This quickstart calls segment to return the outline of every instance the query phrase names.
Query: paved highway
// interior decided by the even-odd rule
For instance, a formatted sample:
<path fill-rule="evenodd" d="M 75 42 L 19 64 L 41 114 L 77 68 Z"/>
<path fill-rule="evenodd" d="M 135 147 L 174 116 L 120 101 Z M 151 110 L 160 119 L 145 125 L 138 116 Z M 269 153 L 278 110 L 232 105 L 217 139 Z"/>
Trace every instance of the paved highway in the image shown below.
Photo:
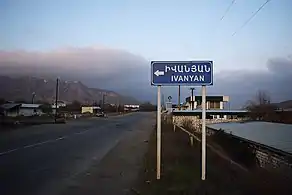
<path fill-rule="evenodd" d="M 128 115 L 104 118 L 87 119 L 72 121 L 66 124 L 48 125 L 35 126 L 14 131 L 7 133 L 1 133 L 0 140 L 0 195 L 23 194 L 37 195 L 58 194 L 66 189 L 74 179 L 83 173 L 92 166 L 97 163 L 123 138 L 131 131 L 137 130 L 137 122 L 152 115 L 149 113 L 137 113 Z"/>

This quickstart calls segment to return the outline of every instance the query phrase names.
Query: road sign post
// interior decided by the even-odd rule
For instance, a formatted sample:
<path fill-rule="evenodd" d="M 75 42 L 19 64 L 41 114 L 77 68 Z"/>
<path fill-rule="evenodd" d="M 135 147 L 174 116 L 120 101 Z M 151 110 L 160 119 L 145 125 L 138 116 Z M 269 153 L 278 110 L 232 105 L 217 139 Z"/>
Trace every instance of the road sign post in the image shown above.
<path fill-rule="evenodd" d="M 157 179 L 160 179 L 160 177 L 161 169 L 160 171 L 161 165 L 161 87 L 160 84 L 157 88 Z"/>
<path fill-rule="evenodd" d="M 204 84 L 202 87 L 202 143 L 201 141 L 202 147 L 202 160 L 201 158 L 202 164 L 202 172 L 201 179 L 204 180 L 205 180 L 206 168 L 206 87 Z"/>
<path fill-rule="evenodd" d="M 161 163 L 161 86 L 179 86 L 183 85 L 196 86 L 202 86 L 202 176 L 201 180 L 205 180 L 206 170 L 206 86 L 213 85 L 213 61 L 151 61 L 151 85 L 158 86 L 157 93 L 157 179 L 160 179 Z M 179 107 L 180 105 L 180 100 L 179 101 Z M 178 98 L 180 99 L 180 94 Z"/>

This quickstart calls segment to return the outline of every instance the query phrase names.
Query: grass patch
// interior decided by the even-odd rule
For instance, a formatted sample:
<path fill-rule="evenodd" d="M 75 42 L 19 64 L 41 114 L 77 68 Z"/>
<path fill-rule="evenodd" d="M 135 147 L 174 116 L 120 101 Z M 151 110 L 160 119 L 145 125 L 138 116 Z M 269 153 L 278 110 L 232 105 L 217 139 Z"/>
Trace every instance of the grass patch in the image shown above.
<path fill-rule="evenodd" d="M 138 179 L 134 194 L 153 195 L 192 194 L 222 194 L 226 195 L 241 194 L 291 194 L 292 190 L 290 186 L 290 181 L 288 181 L 274 177 L 271 174 L 261 170 L 259 171 L 245 172 L 221 157 L 209 150 L 207 150 L 207 177 L 206 181 L 201 181 L 201 144 L 195 141 L 193 146 L 190 145 L 189 138 L 187 134 L 179 130 L 173 131 L 173 128 L 171 124 L 162 124 L 162 171 L 160 180 L 156 180 L 156 131 L 153 132 L 149 141 L 148 150 L 144 158 L 143 166 Z"/>
<path fill-rule="evenodd" d="M 248 168 L 254 168 L 258 166 L 256 155 L 253 148 L 250 147 L 248 143 L 242 142 L 238 140 L 233 138 L 232 135 L 226 133 L 222 131 L 218 131 L 210 137 L 209 141 L 215 142 L 220 145 L 233 160 L 243 165 Z"/>

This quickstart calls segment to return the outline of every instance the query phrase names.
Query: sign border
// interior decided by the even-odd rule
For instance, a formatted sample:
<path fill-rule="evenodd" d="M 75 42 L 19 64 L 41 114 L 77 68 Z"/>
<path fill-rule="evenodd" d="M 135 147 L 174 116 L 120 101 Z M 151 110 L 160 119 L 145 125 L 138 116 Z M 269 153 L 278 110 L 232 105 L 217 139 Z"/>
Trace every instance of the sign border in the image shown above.
<path fill-rule="evenodd" d="M 203 61 L 205 60 L 201 60 L 199 61 L 151 61 L 151 85 L 154 86 L 179 86 L 177 85 L 186 86 L 204 86 L 202 85 L 208 86 L 212 86 L 213 84 L 213 79 L 214 75 L 213 68 L 213 61 L 209 60 Z M 167 64 L 176 63 L 207 63 L 211 64 L 211 70 L 212 74 L 211 78 L 211 82 L 209 83 L 200 84 L 196 83 L 154 83 L 153 80 L 153 65 L 156 63 L 169 63 Z"/>

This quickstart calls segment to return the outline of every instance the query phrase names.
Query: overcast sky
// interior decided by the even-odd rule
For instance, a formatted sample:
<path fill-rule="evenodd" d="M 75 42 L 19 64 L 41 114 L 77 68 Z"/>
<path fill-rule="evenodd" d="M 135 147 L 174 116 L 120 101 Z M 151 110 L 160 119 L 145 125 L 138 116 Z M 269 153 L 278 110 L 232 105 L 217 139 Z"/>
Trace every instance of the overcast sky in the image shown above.
<path fill-rule="evenodd" d="M 292 34 L 292 0 L 272 0 L 245 26 L 241 28 L 247 19 L 267 0 L 237 0 L 226 14 L 226 10 L 233 0 L 140 0 L 108 1 L 88 0 L 49 0 L 1 0 L 0 6 L 0 73 L 5 74 L 17 73 L 32 74 L 46 74 L 61 75 L 65 78 L 76 79 L 80 80 L 91 86 L 114 89 L 144 99 L 155 100 L 155 89 L 150 86 L 150 60 L 214 60 L 215 85 L 207 88 L 210 93 L 229 95 L 234 105 L 240 105 L 260 88 L 270 91 L 273 100 L 278 101 L 286 99 L 292 99 L 291 89 L 292 67 L 292 46 L 291 42 Z M 170 94 L 176 96 L 174 88 L 163 88 L 166 97 Z M 183 94 L 188 93 L 187 88 Z"/>

